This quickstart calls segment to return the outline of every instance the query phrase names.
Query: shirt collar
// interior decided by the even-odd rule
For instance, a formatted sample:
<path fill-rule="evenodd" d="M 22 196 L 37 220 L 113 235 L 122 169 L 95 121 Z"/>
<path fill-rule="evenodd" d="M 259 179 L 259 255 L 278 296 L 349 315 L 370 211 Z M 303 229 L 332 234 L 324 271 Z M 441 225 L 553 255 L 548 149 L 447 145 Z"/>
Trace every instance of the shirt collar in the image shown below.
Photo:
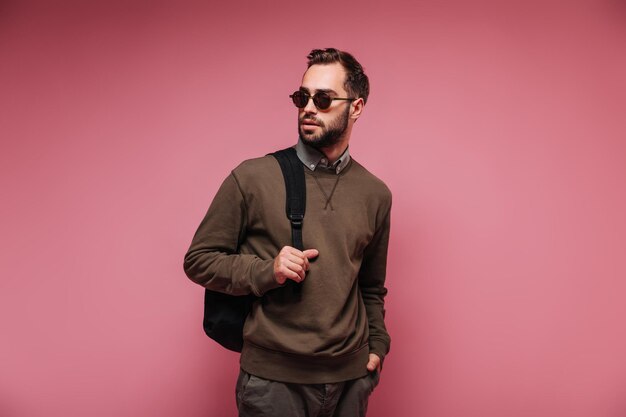
<path fill-rule="evenodd" d="M 350 160 L 349 149 L 349 146 L 333 164 L 329 165 L 328 160 L 324 154 L 311 146 L 304 143 L 300 137 L 296 145 L 296 151 L 299 158 L 302 162 L 309 170 L 314 171 L 318 168 L 322 168 L 338 174 L 345 168 Z"/>

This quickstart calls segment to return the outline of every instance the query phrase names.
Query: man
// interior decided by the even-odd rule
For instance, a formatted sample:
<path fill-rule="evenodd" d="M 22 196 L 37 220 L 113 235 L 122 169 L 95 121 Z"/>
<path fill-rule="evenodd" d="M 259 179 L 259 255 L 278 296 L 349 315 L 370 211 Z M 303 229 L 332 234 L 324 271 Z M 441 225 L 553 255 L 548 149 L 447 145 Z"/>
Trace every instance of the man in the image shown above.
<path fill-rule="evenodd" d="M 274 157 L 266 156 L 244 161 L 224 180 L 194 237 L 184 262 L 185 272 L 191 280 L 209 289 L 235 295 L 252 294 L 259 296 L 244 326 L 244 345 L 240 359 L 241 369 L 236 388 L 237 405 L 241 416 L 365 416 L 369 396 L 377 384 L 383 360 L 391 343 L 384 322 L 385 272 L 390 225 L 391 193 L 386 186 L 349 155 L 348 146 L 354 124 L 361 115 L 369 95 L 369 82 L 360 64 L 349 53 L 330 48 L 310 52 L 301 87 L 291 97 L 298 110 L 298 141 L 294 148 L 305 167 L 306 211 L 303 227 L 304 252 L 292 247 L 290 223 L 285 214 L 285 188 L 280 166 Z"/>

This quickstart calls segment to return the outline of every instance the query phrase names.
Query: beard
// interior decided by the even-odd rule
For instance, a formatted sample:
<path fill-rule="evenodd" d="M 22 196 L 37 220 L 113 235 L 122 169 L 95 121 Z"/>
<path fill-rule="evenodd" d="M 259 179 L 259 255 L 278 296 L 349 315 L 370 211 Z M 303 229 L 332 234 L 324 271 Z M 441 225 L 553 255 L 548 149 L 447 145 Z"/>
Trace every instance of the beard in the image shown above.
<path fill-rule="evenodd" d="M 312 115 L 305 115 L 301 118 L 298 119 L 298 130 L 300 138 L 304 143 L 317 149 L 330 147 L 338 143 L 342 137 L 348 126 L 350 106 L 346 106 L 346 110 L 328 123 L 327 125 L 323 122 Z M 302 123 L 304 120 L 308 120 L 318 124 L 320 132 L 314 133 L 306 133 L 302 127 Z"/>

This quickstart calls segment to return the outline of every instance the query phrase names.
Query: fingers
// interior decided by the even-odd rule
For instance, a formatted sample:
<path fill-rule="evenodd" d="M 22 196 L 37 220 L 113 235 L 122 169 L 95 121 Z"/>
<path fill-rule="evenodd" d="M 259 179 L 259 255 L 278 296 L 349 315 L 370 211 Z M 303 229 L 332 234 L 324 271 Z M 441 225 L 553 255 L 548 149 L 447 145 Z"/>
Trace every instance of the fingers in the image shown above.
<path fill-rule="evenodd" d="M 305 279 L 306 273 L 310 267 L 309 258 L 313 258 L 319 255 L 319 252 L 315 249 L 310 249 L 303 251 L 297 249 L 289 246 L 284 246 L 274 261 L 274 277 L 279 284 L 283 284 L 288 279 L 300 282 Z"/>
<path fill-rule="evenodd" d="M 287 262 L 281 264 L 274 268 L 274 275 L 278 283 L 282 284 L 289 279 L 293 281 L 299 282 L 304 279 L 304 271 L 301 266 L 297 265 L 292 262 L 287 261 Z"/>
<path fill-rule="evenodd" d="M 281 251 L 281 254 L 285 254 L 286 258 L 297 264 L 301 266 L 306 270 L 308 270 L 310 265 L 309 259 L 317 257 L 319 255 L 319 251 L 315 249 L 309 249 L 302 251 L 295 248 L 289 246 L 285 246 Z"/>
<path fill-rule="evenodd" d="M 377 369 L 380 369 L 380 359 L 378 355 L 371 353 L 369 355 L 369 360 L 366 367 L 367 367 L 368 371 L 372 372 Z"/>
<path fill-rule="evenodd" d="M 309 268 L 309 262 L 308 258 L 304 257 L 300 257 L 292 253 L 287 254 L 287 259 L 295 264 L 296 264 L 304 268 L 304 270 L 308 270 Z"/>
<path fill-rule="evenodd" d="M 306 272 L 305 266 L 302 264 L 303 262 L 301 259 L 299 262 L 295 262 L 288 260 L 287 260 L 285 264 L 289 270 L 296 273 L 297 275 L 298 276 L 294 278 L 299 282 L 303 280 L 304 280 Z"/>

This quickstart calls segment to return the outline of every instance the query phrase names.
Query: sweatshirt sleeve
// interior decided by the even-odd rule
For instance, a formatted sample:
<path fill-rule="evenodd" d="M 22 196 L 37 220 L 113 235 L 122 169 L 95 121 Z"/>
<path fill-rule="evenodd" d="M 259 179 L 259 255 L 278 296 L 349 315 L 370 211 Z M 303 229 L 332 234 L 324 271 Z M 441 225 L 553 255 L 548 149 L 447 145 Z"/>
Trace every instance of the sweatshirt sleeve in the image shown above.
<path fill-rule="evenodd" d="M 384 215 L 382 222 L 378 227 L 371 241 L 365 250 L 363 260 L 359 274 L 359 286 L 366 310 L 369 326 L 369 351 L 379 356 L 383 361 L 390 348 L 390 338 L 384 322 L 385 311 L 384 306 L 384 299 L 387 293 L 385 286 L 387 256 L 390 228 L 391 200 L 389 200 L 389 205 Z"/>
<path fill-rule="evenodd" d="M 238 253 L 240 241 L 245 238 L 247 213 L 245 200 L 234 174 L 232 172 L 221 185 L 193 238 L 189 249 L 184 258 L 184 271 L 191 280 L 207 289 L 233 295 L 244 295 L 252 293 L 257 296 L 261 296 L 269 290 L 281 286 L 274 280 L 273 269 L 273 259 L 264 260 L 255 255 Z"/>

